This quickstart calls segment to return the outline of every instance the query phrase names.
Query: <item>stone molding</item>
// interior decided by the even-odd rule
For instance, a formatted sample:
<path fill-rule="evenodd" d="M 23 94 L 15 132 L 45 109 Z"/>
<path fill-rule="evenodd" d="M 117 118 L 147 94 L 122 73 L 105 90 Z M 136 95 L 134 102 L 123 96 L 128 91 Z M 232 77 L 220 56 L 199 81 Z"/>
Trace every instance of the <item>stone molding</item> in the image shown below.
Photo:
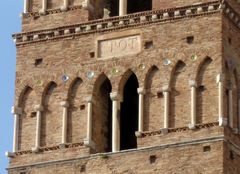
<path fill-rule="evenodd" d="M 149 25 L 152 23 L 158 23 L 162 22 L 164 23 L 169 22 L 173 22 L 176 20 L 182 20 L 186 18 L 212 14 L 221 12 L 222 4 L 218 1 L 211 2 L 199 4 L 190 6 L 186 6 L 172 9 L 159 10 L 153 11 L 143 12 L 132 14 L 127 15 L 122 17 L 120 16 L 106 19 L 94 20 L 83 23 L 57 28 L 27 32 L 19 33 L 14 34 L 13 37 L 16 42 L 16 46 L 30 44 L 34 43 L 39 42 L 49 41 L 62 38 L 75 36 L 110 31 L 118 29 L 129 28 L 139 26 L 144 26 Z M 198 13 L 192 12 L 199 7 L 205 7 L 203 11 Z M 227 14 L 231 11 L 227 4 L 224 4 L 224 10 Z M 55 33 L 62 33 L 59 31 L 64 31 L 66 30 L 72 32 L 64 32 L 60 35 L 55 35 Z M 186 12 L 179 14 L 174 12 L 180 10 Z M 145 17 L 146 17 L 146 20 L 139 20 Z M 176 15 L 171 16 L 172 12 Z M 36 35 L 41 35 L 41 37 L 37 37 Z M 234 13 L 234 17 L 238 15 Z M 163 14 L 168 14 L 168 16 Z M 240 22 L 239 27 L 240 29 Z M 34 41 L 33 36 L 35 39 Z"/>

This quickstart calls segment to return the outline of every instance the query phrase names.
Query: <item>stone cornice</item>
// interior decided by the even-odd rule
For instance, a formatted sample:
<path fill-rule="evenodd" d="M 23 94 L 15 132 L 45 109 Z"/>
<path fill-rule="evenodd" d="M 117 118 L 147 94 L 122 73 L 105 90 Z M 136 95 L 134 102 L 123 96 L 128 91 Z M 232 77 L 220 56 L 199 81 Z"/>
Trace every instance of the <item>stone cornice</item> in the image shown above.
<path fill-rule="evenodd" d="M 84 35 L 88 34 L 105 32 L 112 31 L 120 29 L 128 28 L 132 28 L 140 26 L 144 26 L 149 25 L 155 23 L 161 23 L 172 22 L 188 18 L 213 14 L 221 11 L 222 4 L 218 1 L 214 1 L 212 2 L 204 3 L 190 6 L 186 6 L 177 8 L 161 10 L 143 12 L 139 13 L 131 14 L 125 16 L 108 18 L 108 19 L 95 20 L 84 23 L 66 26 L 55 28 L 50 29 L 33 31 L 21 33 L 14 34 L 13 37 L 16 42 L 17 46 L 36 43 L 39 42 L 51 41 L 69 37 Z"/>
<path fill-rule="evenodd" d="M 30 12 L 28 13 L 22 13 L 22 17 L 25 18 L 29 18 L 33 17 L 31 18 L 36 18 L 44 15 L 42 14 L 39 12 Z M 62 8 L 57 8 L 59 9 L 52 9 L 48 10 L 45 12 L 44 16 L 47 15 L 51 14 L 60 13 L 67 12 L 60 9 Z M 67 11 L 71 11 L 79 9 L 82 9 L 82 5 L 80 5 L 78 6 L 68 7 Z"/>

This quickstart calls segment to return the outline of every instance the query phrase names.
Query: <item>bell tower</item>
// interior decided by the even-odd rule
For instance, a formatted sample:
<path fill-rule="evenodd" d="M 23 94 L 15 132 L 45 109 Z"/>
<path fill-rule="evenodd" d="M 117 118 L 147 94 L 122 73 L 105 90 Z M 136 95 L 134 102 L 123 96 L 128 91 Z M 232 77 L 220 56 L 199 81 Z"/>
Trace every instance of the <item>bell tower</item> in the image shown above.
<path fill-rule="evenodd" d="M 47 173 L 51 174 L 80 173 L 92 174 L 97 173 L 111 174 L 134 173 L 185 173 L 240 174 L 240 168 L 240 75 L 240 0 L 123 0 L 24 0 L 24 10 L 22 14 L 22 31 L 13 35 L 17 50 L 15 93 L 15 102 L 12 108 L 14 123 L 13 150 L 5 153 L 9 160 L 8 174 L 30 174 Z"/>

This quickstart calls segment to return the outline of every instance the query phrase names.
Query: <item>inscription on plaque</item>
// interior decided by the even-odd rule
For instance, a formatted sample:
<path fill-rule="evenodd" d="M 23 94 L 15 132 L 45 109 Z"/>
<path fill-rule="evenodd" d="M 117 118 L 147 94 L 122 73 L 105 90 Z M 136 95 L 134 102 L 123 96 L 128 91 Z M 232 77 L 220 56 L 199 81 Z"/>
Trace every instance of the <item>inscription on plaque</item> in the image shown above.
<path fill-rule="evenodd" d="M 113 57 L 124 56 L 128 55 L 135 54 L 139 53 L 141 50 L 141 39 L 140 35 L 135 35 L 133 36 L 123 37 L 119 38 L 104 40 L 102 40 L 98 41 L 98 57 L 101 58 L 109 58 Z"/>

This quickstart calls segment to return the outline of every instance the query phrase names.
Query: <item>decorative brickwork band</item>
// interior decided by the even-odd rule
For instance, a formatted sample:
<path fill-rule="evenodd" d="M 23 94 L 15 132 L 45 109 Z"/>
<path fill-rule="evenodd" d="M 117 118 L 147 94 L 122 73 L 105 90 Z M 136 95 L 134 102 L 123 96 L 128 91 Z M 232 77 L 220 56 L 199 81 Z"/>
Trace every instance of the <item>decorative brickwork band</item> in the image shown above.
<path fill-rule="evenodd" d="M 19 149 L 18 142 L 19 144 L 18 140 L 19 126 L 19 118 L 22 113 L 22 109 L 14 106 L 12 107 L 12 111 L 11 111 L 14 116 L 14 128 L 13 143 L 13 152 L 17 152 Z"/>
<path fill-rule="evenodd" d="M 63 108 L 63 112 L 62 127 L 62 137 L 61 144 L 66 144 L 67 142 L 67 119 L 69 118 L 67 118 L 69 103 L 67 101 L 63 101 L 62 100 L 61 105 Z"/>
<path fill-rule="evenodd" d="M 120 151 L 120 103 L 122 100 L 122 99 L 117 92 L 114 92 L 110 94 L 110 96 L 112 100 L 112 150 L 113 152 L 117 152 Z"/>
<path fill-rule="evenodd" d="M 224 75 L 222 74 L 218 74 L 216 80 L 216 81 L 218 85 L 219 100 L 218 104 L 219 109 L 218 113 L 219 117 L 219 126 L 226 126 L 227 124 L 227 118 L 224 118 L 224 101 L 223 103 L 224 98 L 223 100 L 224 94 Z"/>
<path fill-rule="evenodd" d="M 196 90 L 197 84 L 195 80 L 191 80 L 190 79 L 189 84 L 191 88 L 191 123 L 189 124 L 189 128 L 191 129 L 195 129 L 196 123 Z"/>
<path fill-rule="evenodd" d="M 37 121 L 36 126 L 36 135 L 35 146 L 32 150 L 35 152 L 38 152 L 40 146 L 41 130 L 41 120 L 43 108 L 41 105 L 36 105 L 35 108 L 37 114 L 36 117 L 37 117 L 36 120 Z"/>

